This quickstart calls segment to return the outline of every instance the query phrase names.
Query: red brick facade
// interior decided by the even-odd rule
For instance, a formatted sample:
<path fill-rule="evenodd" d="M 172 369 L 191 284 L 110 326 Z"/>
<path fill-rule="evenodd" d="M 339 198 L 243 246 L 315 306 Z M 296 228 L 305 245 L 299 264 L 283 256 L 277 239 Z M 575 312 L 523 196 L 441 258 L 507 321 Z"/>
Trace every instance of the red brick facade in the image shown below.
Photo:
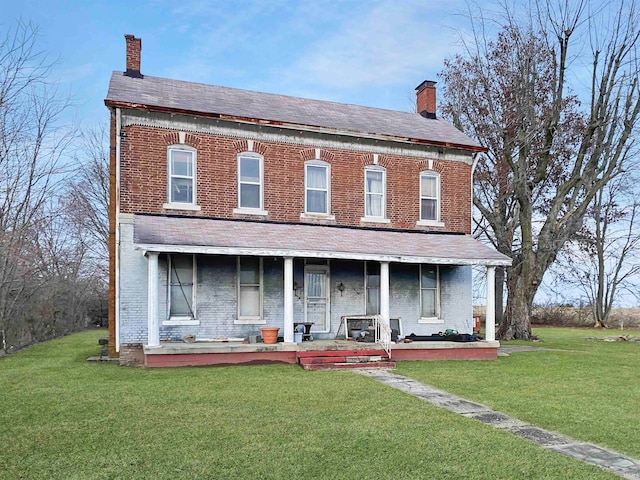
<path fill-rule="evenodd" d="M 232 211 L 238 207 L 237 180 L 237 154 L 249 150 L 249 141 L 205 133 L 185 133 L 183 143 L 197 149 L 196 204 L 201 207 L 201 211 L 179 211 L 162 209 L 167 200 L 167 147 L 179 143 L 180 136 L 176 131 L 158 128 L 133 125 L 123 129 L 121 152 L 121 181 L 120 212 L 125 213 L 162 213 L 224 218 L 242 218 Z M 364 166 L 374 165 L 374 154 L 350 150 L 321 148 L 319 158 L 330 165 L 331 177 L 330 201 L 332 214 L 339 225 L 429 230 L 470 233 L 471 219 L 471 165 L 463 162 L 432 159 L 432 169 L 441 174 L 441 217 L 444 227 L 416 226 L 420 213 L 420 172 L 429 169 L 429 160 L 408 156 L 378 155 L 378 164 L 386 169 L 386 216 L 391 223 L 362 223 L 361 219 L 364 215 Z M 300 216 L 304 211 L 304 161 L 316 159 L 316 149 L 301 145 L 253 141 L 251 150 L 264 156 L 264 210 L 268 211 L 268 221 L 301 222 Z"/>

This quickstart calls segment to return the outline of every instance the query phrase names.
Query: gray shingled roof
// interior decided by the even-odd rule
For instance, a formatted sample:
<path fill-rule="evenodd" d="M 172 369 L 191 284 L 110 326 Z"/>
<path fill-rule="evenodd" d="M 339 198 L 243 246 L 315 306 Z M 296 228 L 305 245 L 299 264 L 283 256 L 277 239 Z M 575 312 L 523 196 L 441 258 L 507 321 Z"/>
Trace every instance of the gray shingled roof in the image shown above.
<path fill-rule="evenodd" d="M 263 120 L 292 126 L 299 125 L 334 130 L 339 133 L 391 137 L 404 140 L 408 139 L 431 143 L 478 149 L 480 145 L 448 123 L 439 119 L 426 119 L 419 114 L 286 96 L 148 76 L 141 79 L 129 77 L 120 72 L 113 72 L 105 104 L 128 104 L 143 107 L 178 110 L 213 115 L 221 115 Z"/>
<path fill-rule="evenodd" d="M 406 263 L 424 263 L 462 265 L 511 265 L 511 259 L 467 235 L 447 234 L 432 234 L 415 232 L 333 227 L 329 226 L 274 223 L 162 216 L 136 215 L 134 226 L 134 242 L 150 250 L 169 252 L 214 253 L 234 255 L 243 250 L 241 254 L 265 256 L 288 256 L 318 258 L 335 258 L 395 261 Z"/>

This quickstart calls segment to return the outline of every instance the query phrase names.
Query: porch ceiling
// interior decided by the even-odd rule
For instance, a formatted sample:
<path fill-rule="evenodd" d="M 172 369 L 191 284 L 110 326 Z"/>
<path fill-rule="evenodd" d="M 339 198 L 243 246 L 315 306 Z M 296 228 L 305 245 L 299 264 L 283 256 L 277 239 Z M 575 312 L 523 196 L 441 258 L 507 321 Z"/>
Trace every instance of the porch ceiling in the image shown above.
<path fill-rule="evenodd" d="M 511 259 L 467 235 L 417 232 L 377 229 L 348 228 L 331 226 L 194 218 L 171 216 L 135 215 L 134 228 L 134 241 L 136 248 L 148 251 L 179 253 L 317 258 L 365 260 L 411 263 L 506 266 L 511 264 Z"/>

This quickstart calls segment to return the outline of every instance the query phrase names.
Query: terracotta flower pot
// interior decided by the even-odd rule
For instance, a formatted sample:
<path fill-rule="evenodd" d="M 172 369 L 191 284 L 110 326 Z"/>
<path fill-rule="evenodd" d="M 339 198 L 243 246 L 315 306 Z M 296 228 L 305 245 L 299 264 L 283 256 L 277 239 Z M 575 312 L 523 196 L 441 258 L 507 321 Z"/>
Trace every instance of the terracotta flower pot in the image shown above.
<path fill-rule="evenodd" d="M 261 329 L 264 344 L 273 344 L 277 343 L 278 331 L 279 333 L 279 327 L 265 327 Z"/>

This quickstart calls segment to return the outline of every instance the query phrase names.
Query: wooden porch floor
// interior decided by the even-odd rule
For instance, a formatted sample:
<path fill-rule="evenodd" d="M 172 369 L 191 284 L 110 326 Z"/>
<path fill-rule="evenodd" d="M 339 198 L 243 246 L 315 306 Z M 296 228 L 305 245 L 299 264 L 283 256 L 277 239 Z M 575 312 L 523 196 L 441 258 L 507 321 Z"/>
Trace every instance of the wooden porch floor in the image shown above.
<path fill-rule="evenodd" d="M 245 344 L 238 342 L 223 342 L 164 343 L 157 347 L 144 346 L 145 366 L 152 367 L 224 365 L 280 363 L 297 364 L 300 358 L 313 352 L 330 352 L 343 355 L 387 355 L 379 344 L 358 342 L 341 339 L 333 340 L 314 340 L 297 344 L 289 343 L 265 344 L 261 343 Z M 480 341 L 463 343 L 440 341 L 428 342 L 398 343 L 391 345 L 391 360 L 396 361 L 427 360 L 496 360 L 499 342 Z"/>

